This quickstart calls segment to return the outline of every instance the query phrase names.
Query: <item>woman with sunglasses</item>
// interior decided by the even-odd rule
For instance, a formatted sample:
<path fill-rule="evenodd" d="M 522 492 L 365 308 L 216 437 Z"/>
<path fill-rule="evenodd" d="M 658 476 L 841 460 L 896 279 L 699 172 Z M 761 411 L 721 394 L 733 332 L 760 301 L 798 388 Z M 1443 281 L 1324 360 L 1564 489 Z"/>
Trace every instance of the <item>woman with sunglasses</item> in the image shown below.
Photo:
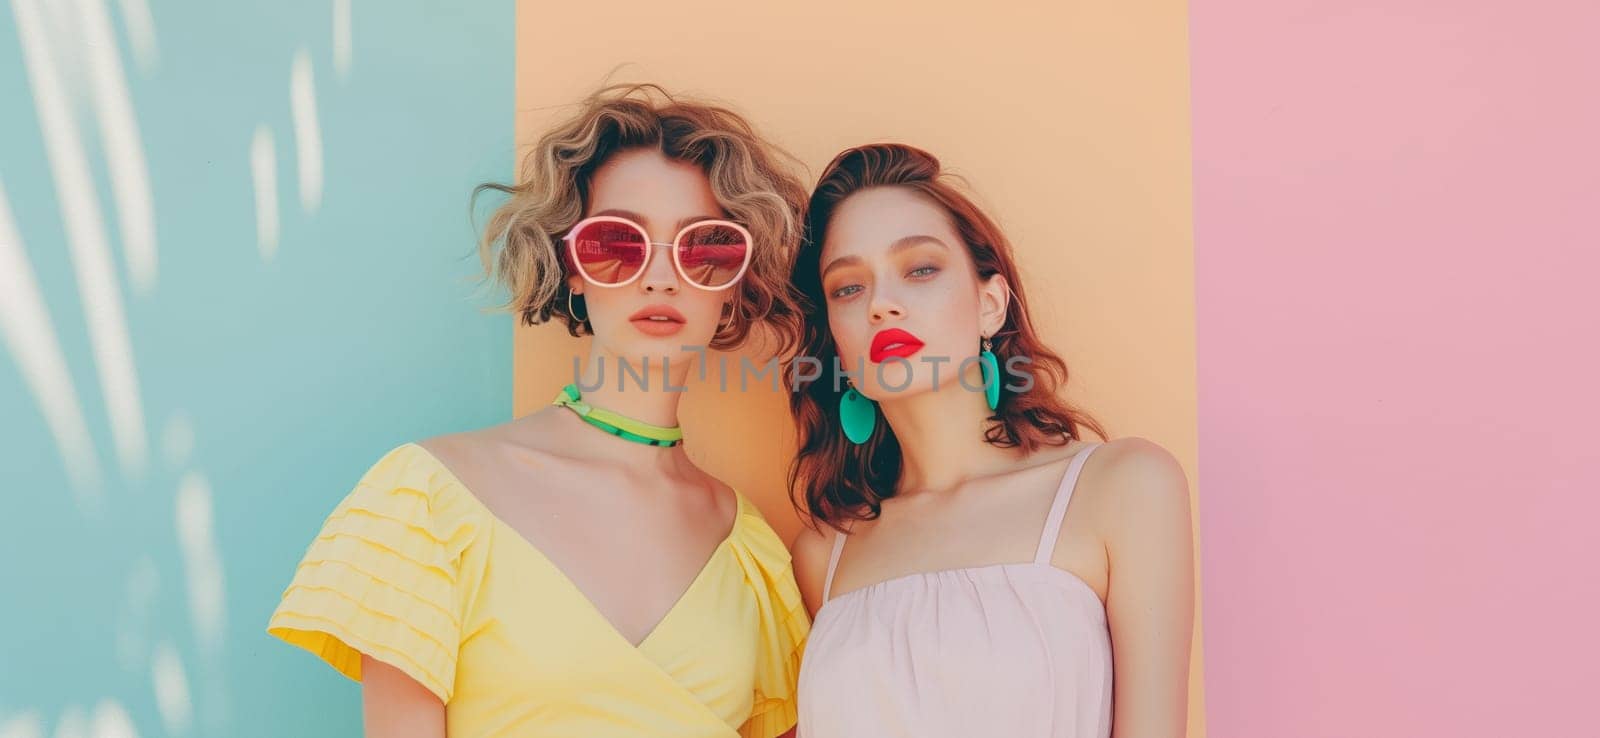
<path fill-rule="evenodd" d="M 1083 431 L 1107 438 L 1096 421 L 1062 401 L 1067 366 L 1034 333 L 1011 248 L 995 224 L 945 178 L 934 156 L 908 146 L 884 144 L 846 150 L 829 165 L 811 198 L 794 281 L 817 310 L 806 315 L 804 354 L 851 375 L 843 386 L 826 373 L 791 395 L 802 445 L 790 478 L 814 524 L 795 541 L 795 569 L 814 619 L 800 680 L 799 735 L 809 738 L 1005 736 L 1016 738 L 1176 737 L 1184 734 L 1192 611 L 1191 526 L 1184 471 L 1168 452 L 1146 440 L 1088 441 Z"/>
<path fill-rule="evenodd" d="M 603 89 L 536 143 L 526 161 L 526 180 L 517 186 L 485 185 L 510 196 L 490 219 L 482 247 L 486 265 L 510 290 L 513 308 L 528 325 L 555 319 L 593 339 L 578 378 L 556 395 L 551 406 L 500 426 L 399 446 L 376 463 L 331 515 L 285 592 L 268 630 L 362 682 L 367 736 L 775 736 L 794 725 L 798 660 L 809 625 L 784 546 L 749 499 L 696 467 L 685 454 L 677 419 L 681 391 L 703 348 L 733 348 L 762 325 L 792 345 L 799 321 L 786 273 L 805 190 L 780 164 L 782 155 L 727 109 L 672 98 L 653 85 Z"/>

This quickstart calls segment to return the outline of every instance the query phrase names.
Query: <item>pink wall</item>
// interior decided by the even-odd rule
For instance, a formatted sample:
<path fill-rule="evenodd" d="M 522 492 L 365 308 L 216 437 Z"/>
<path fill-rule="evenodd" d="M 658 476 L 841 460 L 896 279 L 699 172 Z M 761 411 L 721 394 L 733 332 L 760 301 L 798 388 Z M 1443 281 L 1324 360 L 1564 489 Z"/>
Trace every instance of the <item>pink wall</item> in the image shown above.
<path fill-rule="evenodd" d="M 1203 584 L 1209 729 L 1215 736 L 1514 736 L 1596 734 L 1592 703 L 1600 683 L 1600 430 L 1600 286 L 1600 2 L 1501 2 L 1222 0 L 1191 5 Z"/>

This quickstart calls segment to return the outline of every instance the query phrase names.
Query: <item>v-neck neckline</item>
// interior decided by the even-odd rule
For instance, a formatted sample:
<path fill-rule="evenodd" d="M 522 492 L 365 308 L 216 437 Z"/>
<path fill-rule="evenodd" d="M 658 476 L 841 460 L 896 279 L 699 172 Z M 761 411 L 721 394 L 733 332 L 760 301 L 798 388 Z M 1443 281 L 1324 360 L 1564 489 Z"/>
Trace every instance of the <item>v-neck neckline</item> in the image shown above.
<path fill-rule="evenodd" d="M 745 500 L 736 489 L 732 490 L 735 500 L 734 519 L 728 531 L 672 604 L 660 615 L 647 633 L 637 643 L 628 638 L 579 585 L 546 554 L 520 531 L 499 516 L 485 503 L 439 458 L 419 443 L 411 442 L 414 446 L 424 454 L 479 508 L 492 524 L 504 528 L 551 571 L 585 608 L 618 642 L 636 652 L 642 652 L 695 591 L 737 536 L 745 511 Z"/>

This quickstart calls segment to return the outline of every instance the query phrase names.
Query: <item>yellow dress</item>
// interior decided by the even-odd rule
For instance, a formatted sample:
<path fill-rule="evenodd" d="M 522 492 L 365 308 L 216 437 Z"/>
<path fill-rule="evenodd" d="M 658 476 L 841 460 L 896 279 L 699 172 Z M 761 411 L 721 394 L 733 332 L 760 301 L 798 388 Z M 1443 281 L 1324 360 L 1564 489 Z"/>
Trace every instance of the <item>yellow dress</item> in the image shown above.
<path fill-rule="evenodd" d="M 788 551 L 755 507 L 739 493 L 735 526 L 675 605 L 637 648 L 612 626 L 570 580 L 523 537 L 494 515 L 420 444 L 404 444 L 385 454 L 336 508 L 310 546 L 268 625 L 269 633 L 318 656 L 351 679 L 360 681 L 362 652 L 401 669 L 444 701 L 449 738 L 488 736 L 579 736 L 586 738 L 669 736 L 771 738 L 796 723 L 795 688 L 799 662 L 810 624 L 793 577 Z"/>

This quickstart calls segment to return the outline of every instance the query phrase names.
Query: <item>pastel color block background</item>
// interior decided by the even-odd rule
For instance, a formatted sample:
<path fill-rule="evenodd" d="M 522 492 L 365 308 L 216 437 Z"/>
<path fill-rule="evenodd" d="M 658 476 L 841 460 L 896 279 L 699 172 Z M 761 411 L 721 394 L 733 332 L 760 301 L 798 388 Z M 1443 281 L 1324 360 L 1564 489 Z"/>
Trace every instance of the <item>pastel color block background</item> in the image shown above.
<path fill-rule="evenodd" d="M 0 4 L 0 609 L 0 736 L 354 736 L 360 727 L 359 688 L 305 654 L 268 639 L 264 622 L 319 522 L 379 453 L 400 442 L 502 421 L 547 402 L 584 346 L 556 328 L 517 329 L 477 291 L 466 195 L 477 182 L 511 179 L 517 154 L 547 124 L 609 72 L 727 101 L 804 161 L 812 178 L 840 147 L 889 138 L 928 147 L 964 176 L 1017 245 L 1041 330 L 1074 369 L 1071 394 L 1121 434 L 1152 437 L 1180 457 L 1196 497 L 1204 618 L 1194 652 L 1190 737 L 1583 735 L 1594 732 L 1588 705 L 1600 679 L 1597 433 L 1600 313 L 1592 283 L 1600 268 L 1600 4 L 1549 0 L 1521 3 L 1134 0 L 1075 4 L 613 3 L 605 8 L 549 3 L 329 0 L 211 5 L 143 0 L 11 0 Z M 779 392 L 718 394 L 697 388 L 684 409 L 699 461 L 752 496 L 786 538 L 798 529 L 781 484 L 794 436 Z"/>
<path fill-rule="evenodd" d="M 267 618 L 323 519 L 382 451 L 412 438 L 510 419 L 510 319 L 480 312 L 467 198 L 473 184 L 511 176 L 513 51 L 509 2 L 213 2 L 10 0 L 0 3 L 0 737 L 359 736 L 360 688 L 314 658 L 266 636 Z"/>
<path fill-rule="evenodd" d="M 1600 51 L 1600 4 L 1585 2 L 1352 3 L 1218 0 L 1191 6 L 1201 466 L 1205 492 L 1201 514 L 1209 728 L 1218 737 L 1595 735 L 1592 701 L 1600 679 L 1600 544 L 1593 530 L 1600 508 L 1595 422 L 1600 416 L 1600 311 L 1593 282 L 1600 271 Z"/>

